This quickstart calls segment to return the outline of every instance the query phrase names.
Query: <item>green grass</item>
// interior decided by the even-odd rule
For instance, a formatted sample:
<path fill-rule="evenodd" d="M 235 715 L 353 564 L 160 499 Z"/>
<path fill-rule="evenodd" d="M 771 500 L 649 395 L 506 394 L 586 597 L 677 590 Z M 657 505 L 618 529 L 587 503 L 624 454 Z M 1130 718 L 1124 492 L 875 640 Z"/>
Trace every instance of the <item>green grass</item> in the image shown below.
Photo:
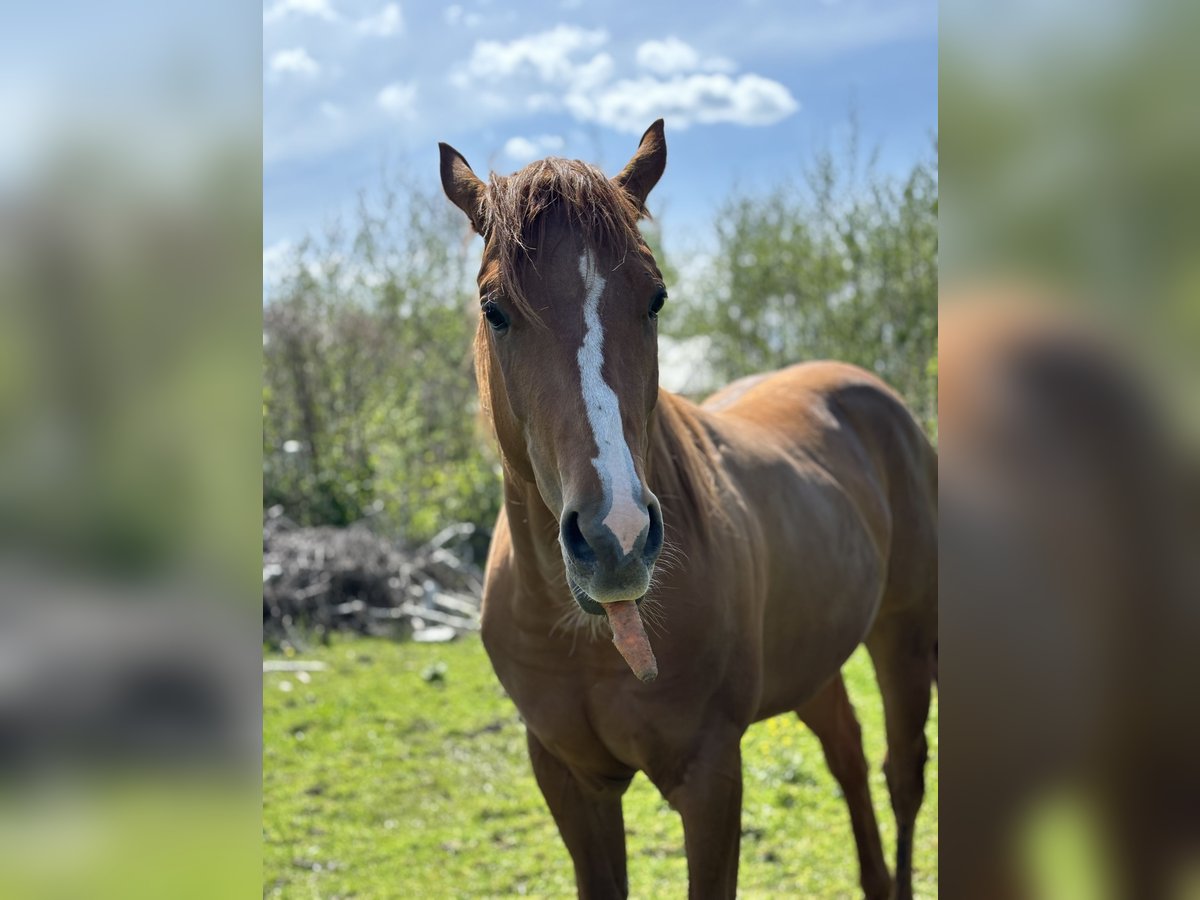
<path fill-rule="evenodd" d="M 561 898 L 574 895 L 573 868 L 529 770 L 522 727 L 515 709 L 498 684 L 478 638 L 432 646 L 371 639 L 345 639 L 303 654 L 330 667 L 303 677 L 293 673 L 264 674 L 264 895 L 292 898 L 426 898 L 519 895 Z M 816 740 L 793 715 L 754 725 L 743 741 L 745 781 L 740 877 L 740 896 L 859 897 L 856 858 L 846 809 Z M 625 797 L 631 895 L 638 898 L 679 897 L 687 891 L 680 820 L 640 774 Z M 872 791 L 888 857 L 894 852 L 894 825 L 880 768 L 884 750 L 881 709 L 869 657 L 860 649 L 845 667 L 845 677 L 861 721 L 872 772 Z M 917 826 L 916 891 L 925 898 L 937 895 L 937 696 L 928 728 L 930 747 L 926 800 Z M 445 671 L 441 681 L 427 681 L 421 675 L 440 663 Z"/>

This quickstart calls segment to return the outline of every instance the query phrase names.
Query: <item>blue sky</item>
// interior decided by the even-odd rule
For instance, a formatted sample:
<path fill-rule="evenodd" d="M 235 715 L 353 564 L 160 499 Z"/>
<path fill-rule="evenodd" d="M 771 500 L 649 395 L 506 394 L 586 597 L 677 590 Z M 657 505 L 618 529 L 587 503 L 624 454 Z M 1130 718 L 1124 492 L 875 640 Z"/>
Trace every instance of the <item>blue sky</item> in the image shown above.
<path fill-rule="evenodd" d="M 863 144 L 881 147 L 880 168 L 898 173 L 929 153 L 937 119 L 937 4 L 932 0 L 738 0 L 709 2 L 605 3 L 565 0 L 522 3 L 476 0 L 445 4 L 376 0 L 267 0 L 263 8 L 264 247 L 266 260 L 348 208 L 357 191 L 377 183 L 384 163 L 421 182 L 437 183 L 437 140 L 448 141 L 463 153 L 479 174 L 514 171 L 533 158 L 552 155 L 586 159 L 612 172 L 625 163 L 644 128 L 661 115 L 667 120 L 669 169 L 650 201 L 663 224 L 667 243 L 704 242 L 714 208 L 735 184 L 751 190 L 793 175 L 814 150 L 844 137 L 851 105 L 856 109 Z"/>

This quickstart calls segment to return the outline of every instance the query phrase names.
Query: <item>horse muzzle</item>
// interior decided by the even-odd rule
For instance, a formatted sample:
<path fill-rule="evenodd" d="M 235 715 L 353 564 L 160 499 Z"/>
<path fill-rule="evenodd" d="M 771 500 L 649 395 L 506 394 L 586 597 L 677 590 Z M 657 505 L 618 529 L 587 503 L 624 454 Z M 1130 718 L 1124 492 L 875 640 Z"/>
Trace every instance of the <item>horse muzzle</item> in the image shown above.
<path fill-rule="evenodd" d="M 646 524 L 631 542 L 623 544 L 617 534 L 605 524 L 598 514 L 567 508 L 560 519 L 560 543 L 568 579 L 576 600 L 585 611 L 595 615 L 603 615 L 602 604 L 621 601 L 640 600 L 648 590 L 654 567 L 663 547 L 663 523 L 657 499 L 646 505 Z"/>

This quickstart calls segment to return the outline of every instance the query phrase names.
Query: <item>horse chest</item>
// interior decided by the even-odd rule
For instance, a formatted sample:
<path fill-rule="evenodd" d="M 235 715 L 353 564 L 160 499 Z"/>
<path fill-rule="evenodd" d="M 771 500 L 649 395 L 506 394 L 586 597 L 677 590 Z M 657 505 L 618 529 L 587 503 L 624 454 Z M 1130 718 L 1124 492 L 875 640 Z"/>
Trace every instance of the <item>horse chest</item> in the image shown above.
<path fill-rule="evenodd" d="M 528 726 L 555 755 L 576 769 L 599 774 L 610 772 L 616 764 L 637 768 L 641 755 L 639 751 L 637 718 L 617 716 L 608 704 L 597 704 L 586 689 L 576 688 L 570 691 L 563 691 L 548 699 L 529 698 L 525 715 Z"/>
<path fill-rule="evenodd" d="M 488 641 L 488 651 L 497 675 L 530 730 L 557 757 L 578 770 L 598 774 L 609 774 L 621 768 L 639 768 L 657 739 L 653 719 L 638 692 L 637 684 L 618 657 L 613 666 L 591 667 L 578 658 L 569 657 L 560 665 L 553 664 L 554 656 L 501 640 Z"/>

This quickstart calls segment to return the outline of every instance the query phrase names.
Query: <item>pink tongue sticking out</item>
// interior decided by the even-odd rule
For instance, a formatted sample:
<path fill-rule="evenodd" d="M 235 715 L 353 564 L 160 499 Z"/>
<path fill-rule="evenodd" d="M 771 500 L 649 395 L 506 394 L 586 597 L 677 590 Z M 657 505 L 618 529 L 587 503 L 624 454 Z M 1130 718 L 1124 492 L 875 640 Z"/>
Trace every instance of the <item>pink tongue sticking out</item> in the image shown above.
<path fill-rule="evenodd" d="M 658 673 L 657 663 L 645 632 L 635 600 L 627 600 L 602 604 L 613 632 L 613 642 L 636 676 L 642 681 L 648 683 L 654 680 Z"/>

